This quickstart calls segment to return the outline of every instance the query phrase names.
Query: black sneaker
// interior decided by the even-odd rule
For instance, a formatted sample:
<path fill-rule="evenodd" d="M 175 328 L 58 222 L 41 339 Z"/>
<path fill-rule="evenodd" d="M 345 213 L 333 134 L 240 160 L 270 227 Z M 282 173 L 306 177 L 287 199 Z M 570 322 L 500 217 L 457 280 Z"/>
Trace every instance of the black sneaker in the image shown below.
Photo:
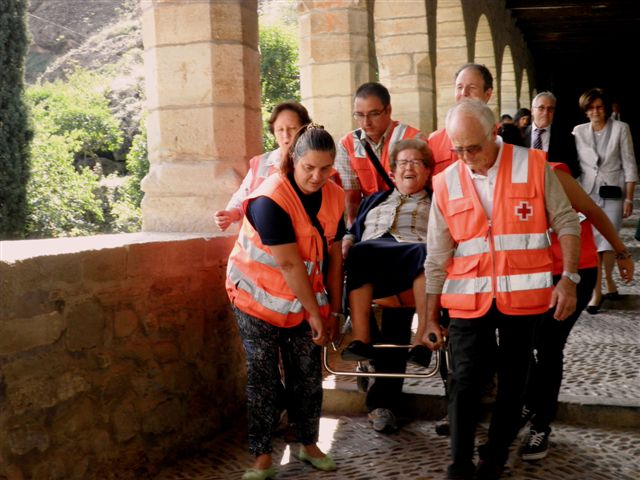
<path fill-rule="evenodd" d="M 353 340 L 341 353 L 341 358 L 346 361 L 358 361 L 371 360 L 374 354 L 374 350 L 372 346 L 363 342 L 359 340 Z"/>
<path fill-rule="evenodd" d="M 529 433 L 527 436 L 521 449 L 521 456 L 524 461 L 533 461 L 542 459 L 547 456 L 549 448 L 549 441 L 548 441 L 550 432 L 543 431 L 539 432 L 531 428 Z"/>

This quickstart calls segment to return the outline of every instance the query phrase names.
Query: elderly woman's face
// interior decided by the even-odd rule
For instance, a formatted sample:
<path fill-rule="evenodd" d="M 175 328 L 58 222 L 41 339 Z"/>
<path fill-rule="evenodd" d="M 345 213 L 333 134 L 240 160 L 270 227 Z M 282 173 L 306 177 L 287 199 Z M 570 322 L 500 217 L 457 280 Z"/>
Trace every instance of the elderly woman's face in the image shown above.
<path fill-rule="evenodd" d="M 294 165 L 294 180 L 304 194 L 311 194 L 320 190 L 329 178 L 335 171 L 333 167 L 334 161 L 334 157 L 331 152 L 324 151 L 308 150 L 307 153 L 300 157 Z"/>
<path fill-rule="evenodd" d="M 292 110 L 286 109 L 279 113 L 273 125 L 274 134 L 278 145 L 281 149 L 286 150 L 289 148 L 290 144 L 298 130 L 302 127 L 298 114 Z"/>
<path fill-rule="evenodd" d="M 407 195 L 419 192 L 424 189 L 431 175 L 431 169 L 425 166 L 423 154 L 419 150 L 411 149 L 405 149 L 398 153 L 396 160 L 396 166 L 392 174 L 396 184 L 397 189 L 403 194 Z"/>

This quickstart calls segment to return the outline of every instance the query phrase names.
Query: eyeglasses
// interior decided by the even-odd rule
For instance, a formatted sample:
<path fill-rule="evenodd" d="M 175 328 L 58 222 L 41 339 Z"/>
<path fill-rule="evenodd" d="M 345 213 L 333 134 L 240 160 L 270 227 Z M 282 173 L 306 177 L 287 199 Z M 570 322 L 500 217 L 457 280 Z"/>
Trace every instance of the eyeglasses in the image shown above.
<path fill-rule="evenodd" d="M 360 112 L 354 112 L 353 114 L 353 118 L 357 121 L 361 122 L 367 119 L 374 120 L 378 118 L 386 112 L 386 108 L 382 110 L 375 110 L 365 114 Z"/>
<path fill-rule="evenodd" d="M 413 167 L 417 167 L 421 165 L 424 165 L 424 161 L 421 159 L 402 159 L 396 161 L 396 165 L 399 167 L 404 168 L 410 165 Z"/>
<path fill-rule="evenodd" d="M 539 105 L 541 106 L 536 106 L 533 108 L 541 112 L 546 110 L 547 112 L 552 113 L 555 111 L 555 107 L 553 106 L 547 106 Z"/>
<path fill-rule="evenodd" d="M 478 154 L 483 149 L 482 145 L 471 145 L 473 146 L 465 147 L 460 147 L 450 148 L 451 152 L 456 154 L 461 157 L 466 153 L 467 153 L 473 156 L 474 155 Z"/>

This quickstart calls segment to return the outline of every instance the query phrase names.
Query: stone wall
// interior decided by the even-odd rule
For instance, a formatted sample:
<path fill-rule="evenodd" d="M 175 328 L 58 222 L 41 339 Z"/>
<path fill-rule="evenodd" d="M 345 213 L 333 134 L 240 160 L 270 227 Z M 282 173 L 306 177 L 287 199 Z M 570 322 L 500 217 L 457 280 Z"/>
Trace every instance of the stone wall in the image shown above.
<path fill-rule="evenodd" d="M 141 478 L 147 469 L 224 428 L 243 406 L 244 356 L 224 289 L 225 265 L 234 238 L 210 238 L 173 234 L 135 234 L 66 239 L 0 243 L 0 478 L 71 479 Z"/>

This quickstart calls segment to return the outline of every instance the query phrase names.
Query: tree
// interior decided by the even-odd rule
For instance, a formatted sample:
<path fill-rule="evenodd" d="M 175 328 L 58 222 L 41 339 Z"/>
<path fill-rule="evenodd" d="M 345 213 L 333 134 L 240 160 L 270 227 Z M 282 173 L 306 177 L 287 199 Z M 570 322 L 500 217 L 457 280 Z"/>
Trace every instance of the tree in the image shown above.
<path fill-rule="evenodd" d="M 29 177 L 30 163 L 30 143 L 32 136 L 27 109 L 24 102 L 24 63 L 28 45 L 26 18 L 28 0 L 3 0 L 0 9 L 0 238 L 17 238 L 22 236 L 26 215 L 26 185 Z"/>
<path fill-rule="evenodd" d="M 264 146 L 265 150 L 270 150 L 276 147 L 275 143 L 268 130 L 266 123 L 272 109 L 275 105 L 283 101 L 300 99 L 300 88 L 298 58 L 298 46 L 294 30 L 290 27 L 279 24 L 261 25 L 259 37 L 261 60 L 261 80 L 263 131 Z"/>

